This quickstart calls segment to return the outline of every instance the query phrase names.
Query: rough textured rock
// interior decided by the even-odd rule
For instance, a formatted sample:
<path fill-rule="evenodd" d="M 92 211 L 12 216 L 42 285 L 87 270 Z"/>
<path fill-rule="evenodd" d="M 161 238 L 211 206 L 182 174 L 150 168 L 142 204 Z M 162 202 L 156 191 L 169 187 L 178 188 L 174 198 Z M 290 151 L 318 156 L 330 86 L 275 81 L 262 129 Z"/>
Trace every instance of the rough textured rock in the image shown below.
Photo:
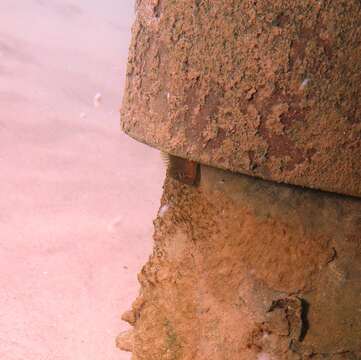
<path fill-rule="evenodd" d="M 341 196 L 253 179 L 246 176 L 202 166 L 199 186 L 191 186 L 180 182 L 167 175 L 161 207 L 155 223 L 154 252 L 139 275 L 141 291 L 130 312 L 123 317 L 134 326 L 133 344 L 126 348 L 133 348 L 133 360 L 240 360 L 361 359 L 361 199 Z"/>
<path fill-rule="evenodd" d="M 122 110 L 123 129 L 131 136 L 171 154 L 212 166 L 272 180 L 353 195 L 361 196 L 361 0 L 314 1 L 294 0 L 232 0 L 228 1 L 220 0 L 138 0 L 137 20 L 134 25 L 127 74 L 127 84 Z"/>
<path fill-rule="evenodd" d="M 133 351 L 134 341 L 133 331 L 129 330 L 131 331 L 126 331 L 122 333 L 117 337 L 116 342 L 117 347 L 122 351 L 131 352 Z"/>

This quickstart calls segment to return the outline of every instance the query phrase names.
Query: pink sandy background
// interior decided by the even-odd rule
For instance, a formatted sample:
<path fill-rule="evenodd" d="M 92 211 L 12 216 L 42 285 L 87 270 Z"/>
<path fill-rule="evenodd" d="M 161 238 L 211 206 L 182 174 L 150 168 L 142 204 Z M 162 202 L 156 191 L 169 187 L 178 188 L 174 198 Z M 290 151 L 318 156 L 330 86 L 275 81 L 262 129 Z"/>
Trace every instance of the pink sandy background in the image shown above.
<path fill-rule="evenodd" d="M 120 104 L 133 12 L 133 0 L 0 0 L 0 281 L 0 360 L 121 360 L 130 358 L 129 354 L 122 353 L 115 349 L 114 340 L 118 333 L 127 326 L 120 321 L 120 314 L 129 307 L 138 290 L 136 274 L 151 252 L 152 220 L 158 208 L 164 172 L 159 153 L 126 137 L 120 132 L 118 111 Z M 102 100 L 98 107 L 93 106 L 96 93 L 102 94 Z"/>

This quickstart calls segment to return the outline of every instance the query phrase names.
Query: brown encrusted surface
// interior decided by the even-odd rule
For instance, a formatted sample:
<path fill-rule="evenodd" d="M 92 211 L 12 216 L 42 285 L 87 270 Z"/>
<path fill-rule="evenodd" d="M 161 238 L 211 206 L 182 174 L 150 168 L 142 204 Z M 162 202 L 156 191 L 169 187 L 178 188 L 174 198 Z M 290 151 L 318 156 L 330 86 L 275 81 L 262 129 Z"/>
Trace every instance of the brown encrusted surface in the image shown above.
<path fill-rule="evenodd" d="M 123 130 L 134 138 L 171 154 L 213 166 L 280 182 L 290 183 L 329 191 L 361 196 L 361 0 L 314 1 L 294 0 L 228 0 L 181 0 L 138 0 L 136 21 L 133 28 L 133 38 L 130 50 L 126 90 L 121 113 Z"/>
<path fill-rule="evenodd" d="M 122 317 L 134 326 L 132 346 L 126 346 L 133 349 L 133 360 L 309 360 L 361 360 L 361 200 L 271 183 L 202 166 L 199 187 L 189 186 L 168 177 L 166 181 L 162 205 L 155 223 L 154 252 L 140 274 L 141 293 L 130 311 Z M 123 339 L 120 347 L 125 348 Z"/>

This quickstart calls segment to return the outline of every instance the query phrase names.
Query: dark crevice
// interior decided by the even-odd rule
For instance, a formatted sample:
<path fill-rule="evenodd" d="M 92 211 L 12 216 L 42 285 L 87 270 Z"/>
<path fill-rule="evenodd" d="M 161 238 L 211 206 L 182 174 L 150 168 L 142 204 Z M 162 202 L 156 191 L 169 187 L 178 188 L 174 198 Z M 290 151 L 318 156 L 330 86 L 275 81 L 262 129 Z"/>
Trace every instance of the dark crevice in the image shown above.
<path fill-rule="evenodd" d="M 333 246 L 332 251 L 332 253 L 330 257 L 327 262 L 327 264 L 329 264 L 335 260 L 337 259 L 338 255 L 338 254 L 335 248 Z"/>
<path fill-rule="evenodd" d="M 159 18 L 161 14 L 161 0 L 158 0 L 158 2 L 154 7 L 154 14 L 156 18 Z"/>
<path fill-rule="evenodd" d="M 301 342 L 304 340 L 310 327 L 308 319 L 308 316 L 310 305 L 305 299 L 301 299 L 300 297 L 301 305 L 301 318 L 302 322 L 300 335 L 299 340 Z"/>

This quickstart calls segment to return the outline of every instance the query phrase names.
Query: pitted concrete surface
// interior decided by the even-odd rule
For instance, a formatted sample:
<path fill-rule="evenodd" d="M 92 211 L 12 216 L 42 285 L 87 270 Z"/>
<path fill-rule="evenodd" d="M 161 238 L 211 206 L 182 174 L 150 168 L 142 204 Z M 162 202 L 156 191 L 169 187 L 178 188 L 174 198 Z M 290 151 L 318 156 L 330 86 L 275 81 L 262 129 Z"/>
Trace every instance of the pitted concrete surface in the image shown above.
<path fill-rule="evenodd" d="M 269 180 L 360 197 L 361 193 L 361 105 L 361 69 L 360 65 L 361 51 L 361 4 L 360 0 L 332 1 L 323 0 L 310 2 L 300 0 L 246 1 L 177 1 L 143 0 L 139 3 L 133 34 L 127 71 L 127 85 L 122 108 L 123 128 L 132 137 L 168 153 L 204 164 Z"/>
<path fill-rule="evenodd" d="M 115 338 L 122 324 L 120 314 L 127 309 L 137 293 L 138 287 L 135 275 L 150 253 L 153 216 L 158 208 L 163 176 L 163 166 L 157 152 L 136 143 L 120 133 L 118 112 L 125 70 L 131 24 L 133 20 L 133 1 L 129 0 L 68 0 L 2 0 L 0 4 L 0 127 L 1 141 L 0 154 L 1 176 L 0 201 L 0 358 L 8 360 L 119 360 L 131 358 L 115 349 Z"/>

